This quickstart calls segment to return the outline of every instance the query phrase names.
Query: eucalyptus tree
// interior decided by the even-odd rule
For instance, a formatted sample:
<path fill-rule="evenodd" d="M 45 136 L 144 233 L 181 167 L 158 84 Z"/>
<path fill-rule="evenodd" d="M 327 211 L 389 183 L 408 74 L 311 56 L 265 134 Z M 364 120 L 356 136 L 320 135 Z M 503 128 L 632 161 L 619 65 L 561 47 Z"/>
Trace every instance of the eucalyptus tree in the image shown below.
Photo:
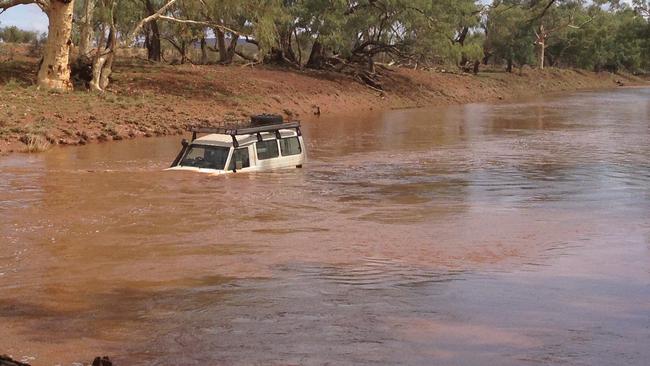
<path fill-rule="evenodd" d="M 70 75 L 69 56 L 71 43 L 70 38 L 72 30 L 72 24 L 74 5 L 74 0 L 0 0 L 0 12 L 18 5 L 31 4 L 37 4 L 46 14 L 49 21 L 47 41 L 43 53 L 43 58 L 37 76 L 37 82 L 40 87 L 65 91 L 72 89 L 72 84 L 70 80 Z"/>
<path fill-rule="evenodd" d="M 590 23 L 594 19 L 585 16 L 584 7 L 586 2 L 582 0 L 495 0 L 489 8 L 484 21 L 484 27 L 486 34 L 486 53 L 493 53 L 498 58 L 506 59 L 508 65 L 507 69 L 511 71 L 513 63 L 517 62 L 521 65 L 532 62 L 533 58 L 534 48 L 537 48 L 537 65 L 540 69 L 544 68 L 547 57 L 547 49 L 554 42 L 566 36 L 570 31 L 578 29 Z"/>
<path fill-rule="evenodd" d="M 206 0 L 202 1 L 204 8 L 204 18 L 208 21 L 215 36 L 215 49 L 219 54 L 219 62 L 223 64 L 231 64 L 236 53 L 242 57 L 250 59 L 252 57 L 237 51 L 237 46 L 240 40 L 244 40 L 256 46 L 262 56 L 275 47 L 279 32 L 276 21 L 280 24 L 288 18 L 282 3 L 276 0 L 264 0 L 260 1 L 250 0 Z"/>
<path fill-rule="evenodd" d="M 640 17 L 630 8 L 626 7 L 615 12 L 599 11 L 601 14 L 593 31 L 593 37 L 583 47 L 583 51 L 578 54 L 584 55 L 579 61 L 581 67 L 592 68 L 596 71 L 605 70 L 615 72 L 622 68 L 632 71 L 638 71 L 643 65 L 647 66 L 647 60 L 643 59 L 644 49 L 647 56 L 647 32 L 643 38 L 644 31 L 647 27 L 647 20 Z"/>
<path fill-rule="evenodd" d="M 302 31 L 310 33 L 314 42 L 307 65 L 311 67 L 319 67 L 323 65 L 325 51 L 329 51 L 339 60 L 355 63 L 365 63 L 371 72 L 374 68 L 374 60 L 380 54 L 395 60 L 418 64 L 432 59 L 445 60 L 455 57 L 453 47 L 460 37 L 463 43 L 469 29 L 478 24 L 478 6 L 474 0 L 442 1 L 414 0 L 364 0 L 353 2 L 335 0 L 326 2 L 314 0 L 299 1 L 296 7 L 297 23 Z"/>
<path fill-rule="evenodd" d="M 77 19 L 76 23 L 78 28 L 79 38 L 78 45 L 79 55 L 83 57 L 88 57 L 92 51 L 92 43 L 94 35 L 94 18 L 95 4 L 96 0 L 81 0 L 77 2 L 78 8 L 74 11 L 79 15 L 74 19 Z"/>
<path fill-rule="evenodd" d="M 488 10 L 484 26 L 486 34 L 485 48 L 498 61 L 505 60 L 507 65 L 506 70 L 511 73 L 516 62 L 521 66 L 532 61 L 534 50 L 534 35 L 530 20 L 530 12 L 518 2 L 504 2 L 499 1 L 494 4 Z"/>
<path fill-rule="evenodd" d="M 206 25 L 200 24 L 195 24 L 191 22 L 171 22 L 164 24 L 160 37 L 171 45 L 180 55 L 179 64 L 185 64 L 187 61 L 194 62 L 188 53 L 193 47 L 194 43 L 204 38 Z M 169 11 L 167 15 L 179 20 L 202 19 L 202 9 L 203 5 L 197 1 L 179 1 L 175 7 Z"/>
<path fill-rule="evenodd" d="M 319 69 L 323 67 L 326 60 L 326 54 L 334 50 L 338 50 L 343 42 L 343 35 L 344 23 L 346 19 L 345 13 L 348 8 L 348 1 L 344 0 L 333 0 L 329 1 L 313 0 L 303 0 L 295 3 L 290 10 L 292 15 L 295 19 L 295 24 L 294 33 L 297 40 L 301 39 L 305 42 L 299 48 L 301 53 L 303 48 L 308 49 L 308 57 L 305 66 L 308 68 Z"/>
<path fill-rule="evenodd" d="M 92 78 L 89 84 L 91 89 L 97 91 L 102 91 L 109 85 L 109 78 L 112 73 L 112 69 L 117 43 L 118 34 L 116 18 L 116 10 L 122 0 L 97 0 L 97 19 L 99 22 L 99 28 L 95 54 L 92 63 Z"/>
<path fill-rule="evenodd" d="M 548 0 L 545 2 L 532 2 L 529 7 L 534 15 L 531 20 L 534 26 L 535 43 L 538 47 L 538 59 L 537 64 L 540 69 L 544 69 L 546 57 L 546 51 L 550 39 L 565 36 L 568 30 L 582 28 L 594 19 L 590 17 L 584 17 L 584 0 Z"/>
<path fill-rule="evenodd" d="M 206 8 L 207 18 L 217 23 L 232 29 L 240 29 L 244 27 L 246 23 L 242 2 L 234 0 L 206 1 Z M 240 36 L 237 31 L 225 31 L 221 28 L 213 26 L 212 31 L 215 37 L 215 44 L 212 49 L 219 53 L 219 62 L 223 64 L 230 64 L 233 60 Z"/>
<path fill-rule="evenodd" d="M 648 69 L 648 61 L 650 54 L 650 25 L 647 18 L 639 16 L 639 12 L 625 3 L 611 3 L 604 6 L 603 2 L 599 3 L 594 2 L 581 8 L 575 12 L 574 22 L 582 25 L 578 27 L 568 27 L 554 36 L 548 44 L 548 52 L 547 59 L 554 65 L 570 66 L 597 71 L 606 70 L 615 72 L 622 68 L 635 72 Z"/>
<path fill-rule="evenodd" d="M 650 1 L 646 0 L 633 0 L 634 8 L 637 14 L 641 16 L 645 21 L 645 26 L 642 26 L 639 32 L 639 36 L 643 41 L 642 62 L 641 66 L 645 69 L 646 73 L 650 72 Z"/>
<path fill-rule="evenodd" d="M 466 68 L 467 62 L 473 61 L 474 73 L 477 73 L 481 58 L 483 57 L 483 45 L 485 37 L 478 32 L 482 15 L 485 10 L 485 6 L 476 4 L 474 1 L 466 1 L 457 4 L 459 5 L 457 19 L 455 20 L 456 24 L 455 38 L 453 39 L 453 43 L 457 51 L 455 59 L 462 68 Z"/>
<path fill-rule="evenodd" d="M 96 21 L 96 44 L 94 55 L 92 55 L 92 77 L 89 83 L 90 89 L 96 91 L 104 91 L 109 84 L 118 41 L 118 37 L 122 36 L 122 41 L 126 46 L 130 46 L 146 25 L 166 15 L 178 0 L 169 0 L 154 13 L 144 17 L 139 16 L 134 10 L 135 4 L 133 0 L 96 0 L 94 16 Z"/>
<path fill-rule="evenodd" d="M 43 52 L 43 56 L 37 76 L 37 83 L 39 87 L 64 91 L 73 89 L 70 74 L 70 51 L 72 44 L 73 17 L 75 8 L 75 0 L 0 0 L 0 12 L 18 5 L 31 4 L 37 4 L 46 14 L 49 21 L 47 40 Z M 100 13 L 99 26 L 99 33 L 100 38 L 97 45 L 93 63 L 102 66 L 98 69 L 93 69 L 95 85 L 102 89 L 100 80 L 104 80 L 107 84 L 109 72 L 105 72 L 100 69 L 110 70 L 117 34 L 115 15 L 119 9 L 127 9 L 133 0 L 120 0 L 120 7 L 116 6 L 118 0 L 87 0 L 83 7 L 82 30 L 84 40 L 79 43 L 86 42 L 87 38 L 92 38 L 88 34 L 93 32 L 94 27 L 98 25 L 87 15 Z M 166 10 L 178 0 L 166 0 L 166 4 L 155 13 L 138 21 L 133 28 L 133 33 L 137 33 L 145 25 L 161 17 Z M 84 43 L 82 52 L 88 52 L 90 43 Z M 96 11 L 89 8 L 98 5 Z"/>

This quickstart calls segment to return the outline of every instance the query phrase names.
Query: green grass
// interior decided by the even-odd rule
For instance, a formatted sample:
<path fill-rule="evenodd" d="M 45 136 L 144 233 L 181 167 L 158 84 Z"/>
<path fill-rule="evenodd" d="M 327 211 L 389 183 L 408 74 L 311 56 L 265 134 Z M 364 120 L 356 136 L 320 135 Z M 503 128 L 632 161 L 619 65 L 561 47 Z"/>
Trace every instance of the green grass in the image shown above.
<path fill-rule="evenodd" d="M 4 87 L 10 90 L 14 90 L 22 87 L 23 86 L 16 78 L 12 77 L 11 77 L 5 82 Z"/>

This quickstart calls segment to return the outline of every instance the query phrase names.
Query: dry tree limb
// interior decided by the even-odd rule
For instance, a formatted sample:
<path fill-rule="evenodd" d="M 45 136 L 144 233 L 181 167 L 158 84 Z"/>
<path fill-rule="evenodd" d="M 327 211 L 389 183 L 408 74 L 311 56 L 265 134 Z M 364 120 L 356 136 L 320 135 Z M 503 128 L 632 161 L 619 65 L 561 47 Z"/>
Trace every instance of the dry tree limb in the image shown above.
<path fill-rule="evenodd" d="M 158 11 L 151 15 L 140 20 L 136 25 L 127 35 L 125 39 L 125 45 L 130 46 L 134 39 L 136 34 L 148 23 L 159 18 L 170 8 L 179 0 L 169 0 L 166 4 L 161 7 Z"/>

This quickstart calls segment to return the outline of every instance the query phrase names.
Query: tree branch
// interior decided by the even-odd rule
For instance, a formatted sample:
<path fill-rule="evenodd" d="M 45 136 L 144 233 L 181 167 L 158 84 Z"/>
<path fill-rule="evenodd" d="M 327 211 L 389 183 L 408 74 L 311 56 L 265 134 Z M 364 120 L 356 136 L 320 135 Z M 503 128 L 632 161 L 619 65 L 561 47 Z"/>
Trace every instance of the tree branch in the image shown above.
<path fill-rule="evenodd" d="M 180 19 L 168 16 L 159 15 L 157 19 L 169 21 L 184 24 L 204 26 L 220 29 L 225 32 L 229 32 L 235 35 L 242 36 L 247 36 L 240 32 L 236 31 L 221 24 L 215 22 L 207 21 L 201 21 L 185 19 Z"/>
<path fill-rule="evenodd" d="M 10 8 L 18 5 L 37 4 L 40 2 L 36 0 L 0 0 L 0 14 L 6 10 Z"/>
<path fill-rule="evenodd" d="M 257 58 L 251 57 L 247 55 L 242 52 L 238 51 L 235 51 L 235 54 L 248 61 L 254 62 L 258 62 Z"/>
<path fill-rule="evenodd" d="M 580 29 L 587 24 L 593 21 L 594 19 L 593 17 L 579 25 L 578 26 L 570 24 L 566 26 L 573 29 Z"/>
<path fill-rule="evenodd" d="M 373 6 L 376 1 L 377 0 L 368 0 L 368 3 L 364 4 L 360 3 L 358 3 L 352 6 L 345 11 L 344 14 L 345 15 L 347 16 L 352 14 L 358 10 L 364 8 L 368 7 Z"/>
<path fill-rule="evenodd" d="M 650 18 L 650 5 L 640 4 L 634 7 L 634 8 L 636 12 L 640 15 L 645 18 Z"/>
<path fill-rule="evenodd" d="M 543 18 L 551 7 L 554 5 L 557 0 L 549 0 L 549 1 L 546 6 L 545 6 L 541 12 L 541 13 L 536 16 L 535 16 L 530 19 L 529 20 L 530 23 L 534 22 L 536 20 Z"/>
<path fill-rule="evenodd" d="M 258 47 L 259 49 L 259 43 L 258 41 L 254 39 L 250 39 L 249 36 L 245 35 L 245 40 L 246 42 L 254 45 Z"/>
<path fill-rule="evenodd" d="M 136 34 L 141 30 L 144 25 L 150 22 L 159 18 L 172 6 L 178 1 L 176 0 L 169 0 L 165 5 L 161 7 L 158 11 L 151 15 L 142 19 L 128 34 L 125 40 L 125 45 L 130 46 L 134 39 Z"/>

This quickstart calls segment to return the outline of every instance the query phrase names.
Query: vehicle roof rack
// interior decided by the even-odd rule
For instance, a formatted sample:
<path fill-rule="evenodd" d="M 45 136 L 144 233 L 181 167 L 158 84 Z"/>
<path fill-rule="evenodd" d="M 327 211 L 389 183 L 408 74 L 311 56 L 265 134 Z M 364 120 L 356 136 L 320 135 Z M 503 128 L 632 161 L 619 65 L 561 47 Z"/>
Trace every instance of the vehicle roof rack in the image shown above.
<path fill-rule="evenodd" d="M 299 121 L 291 122 L 252 127 L 250 126 L 231 126 L 209 127 L 194 127 L 188 128 L 188 131 L 192 132 L 192 142 L 196 139 L 198 133 L 209 133 L 230 135 L 232 138 L 234 148 L 239 146 L 236 136 L 257 134 L 258 141 L 262 140 L 260 133 L 265 132 L 275 132 L 277 138 L 280 138 L 279 130 L 284 129 L 295 129 L 298 135 L 301 136 L 300 123 Z"/>

